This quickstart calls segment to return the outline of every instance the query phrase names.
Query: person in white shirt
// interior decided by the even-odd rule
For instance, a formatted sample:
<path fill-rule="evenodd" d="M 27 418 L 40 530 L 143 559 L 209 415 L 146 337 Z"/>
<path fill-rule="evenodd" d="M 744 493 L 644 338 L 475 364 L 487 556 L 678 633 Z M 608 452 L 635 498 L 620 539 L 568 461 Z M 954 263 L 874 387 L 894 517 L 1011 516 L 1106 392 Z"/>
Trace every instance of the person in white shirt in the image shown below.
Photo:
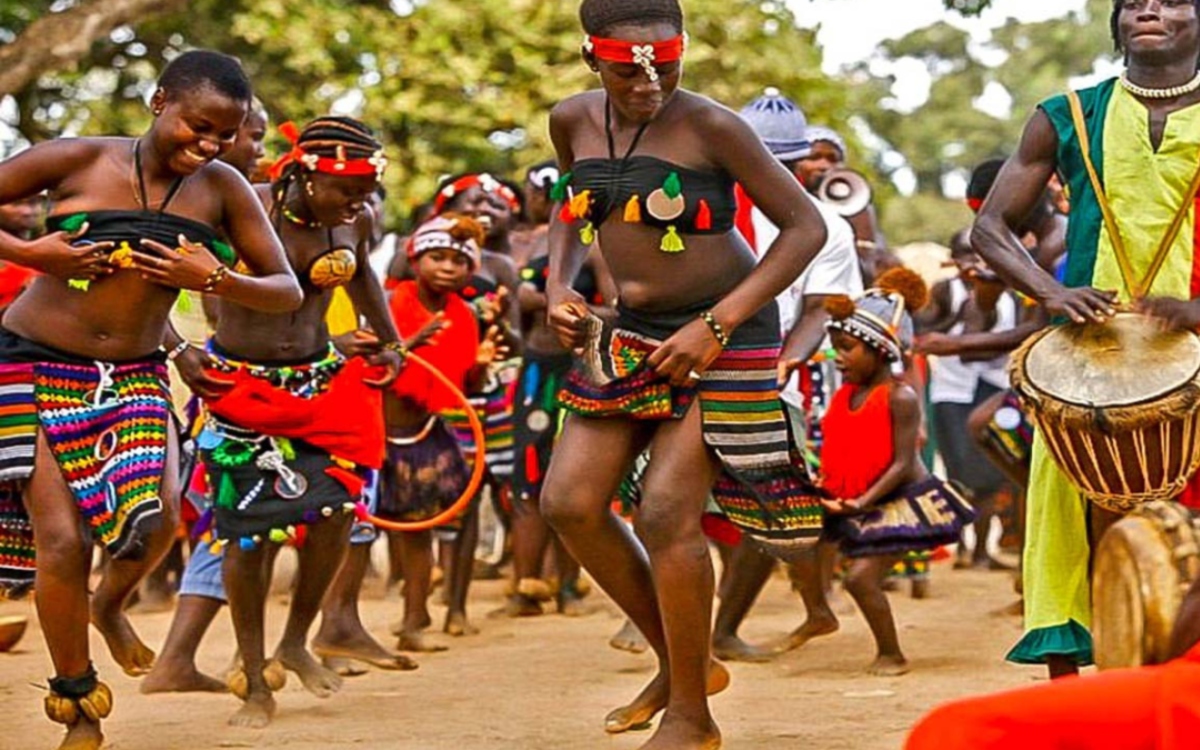
<path fill-rule="evenodd" d="M 812 409 L 814 400 L 806 401 L 799 386 L 799 375 L 826 339 L 825 324 L 829 317 L 822 304 L 831 295 L 859 296 L 864 290 L 852 226 L 832 208 L 814 200 L 825 224 L 827 241 L 804 272 L 777 297 L 784 340 L 779 366 L 781 393 L 791 424 L 792 436 L 801 452 L 806 449 L 807 422 L 814 422 L 821 416 Z M 736 632 L 774 567 L 773 559 L 744 541 L 730 554 L 720 590 L 720 602 L 713 633 L 713 655 L 726 660 L 764 661 L 800 645 L 815 636 L 833 632 L 839 625 L 824 596 L 822 571 L 831 569 L 837 552 L 827 544 L 809 551 L 789 566 L 789 572 L 800 591 L 808 613 L 808 620 L 773 649 L 747 645 Z M 796 104 L 771 88 L 740 112 L 776 157 L 800 180 L 800 163 L 811 151 L 804 114 Z M 739 190 L 738 226 L 754 249 L 768 247 L 779 231 Z M 822 384 L 816 381 L 813 386 L 819 391 Z"/>

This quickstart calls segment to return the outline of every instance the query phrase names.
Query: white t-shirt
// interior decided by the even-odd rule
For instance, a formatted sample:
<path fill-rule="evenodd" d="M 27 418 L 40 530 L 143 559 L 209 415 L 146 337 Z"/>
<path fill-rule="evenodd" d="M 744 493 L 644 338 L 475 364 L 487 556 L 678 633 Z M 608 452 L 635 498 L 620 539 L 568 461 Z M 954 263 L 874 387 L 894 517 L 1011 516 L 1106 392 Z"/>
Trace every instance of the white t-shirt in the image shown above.
<path fill-rule="evenodd" d="M 981 380 L 998 388 L 1005 389 L 1009 386 L 1006 368 L 1009 355 L 1002 355 L 992 360 L 980 362 L 963 362 L 959 356 L 943 356 L 934 358 L 931 372 L 930 389 L 930 402 L 935 403 L 969 404 L 974 402 L 977 386 Z M 1016 303 L 1012 295 L 1006 292 L 997 300 L 997 320 L 989 332 L 1004 332 L 1016 327 Z M 959 316 L 969 297 L 969 292 L 962 279 L 954 278 L 950 283 L 952 315 Z M 965 324 L 958 322 L 948 331 L 948 335 L 962 335 Z"/>
<path fill-rule="evenodd" d="M 863 293 L 864 287 L 852 228 L 848 221 L 829 206 L 814 199 L 813 203 L 823 219 L 827 235 L 826 242 L 801 275 L 776 298 L 780 313 L 782 336 L 786 337 L 794 326 L 803 297 L 807 295 L 828 295 L 843 294 L 856 298 Z M 779 229 L 755 206 L 752 213 L 758 257 L 762 257 L 779 234 Z M 802 405 L 797 374 L 793 376 L 781 393 L 781 398 L 798 408 Z"/>

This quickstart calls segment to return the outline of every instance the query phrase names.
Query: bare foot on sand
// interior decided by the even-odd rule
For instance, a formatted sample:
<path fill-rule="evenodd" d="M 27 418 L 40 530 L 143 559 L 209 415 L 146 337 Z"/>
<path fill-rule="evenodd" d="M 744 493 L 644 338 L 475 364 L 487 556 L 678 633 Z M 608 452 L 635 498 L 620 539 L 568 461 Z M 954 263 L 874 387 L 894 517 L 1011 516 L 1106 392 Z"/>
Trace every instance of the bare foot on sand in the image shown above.
<path fill-rule="evenodd" d="M 99 750 L 103 744 L 104 737 L 100 729 L 100 725 L 85 718 L 81 718 L 76 724 L 68 728 L 58 750 Z"/>
<path fill-rule="evenodd" d="M 908 673 L 909 669 L 909 665 L 906 659 L 900 654 L 894 655 L 881 655 L 868 667 L 867 672 L 874 676 L 899 676 Z"/>
<path fill-rule="evenodd" d="M 318 663 L 306 649 L 297 649 L 281 649 L 277 651 L 274 658 L 280 662 L 284 668 L 296 674 L 306 689 L 315 696 L 321 698 L 328 698 L 341 689 L 343 680 L 337 674 Z"/>
<path fill-rule="evenodd" d="M 488 613 L 487 617 L 491 619 L 504 618 L 516 618 L 540 616 L 544 613 L 541 605 L 538 601 L 520 594 L 513 593 L 507 597 L 504 606 Z"/>
<path fill-rule="evenodd" d="M 140 684 L 139 689 L 142 694 L 178 692 L 206 692 L 221 693 L 228 692 L 227 685 L 222 681 L 199 672 L 193 663 L 175 663 L 164 660 L 159 660 Z"/>
<path fill-rule="evenodd" d="M 118 609 L 114 611 L 100 608 L 93 603 L 91 614 L 92 623 L 104 638 L 113 658 L 128 676 L 135 677 L 143 676 L 151 672 L 155 659 L 155 652 L 145 645 L 137 635 L 125 614 Z"/>
<path fill-rule="evenodd" d="M 390 627 L 389 632 L 394 636 L 401 636 L 410 629 L 405 619 L 395 621 Z M 431 626 L 433 621 L 429 613 L 426 611 L 418 618 L 416 618 L 416 628 L 422 630 Z"/>
<path fill-rule="evenodd" d="M 715 723 L 710 720 L 701 726 L 682 719 L 676 720 L 669 712 L 660 724 L 651 739 L 641 746 L 640 750 L 718 750 L 722 743 L 720 732 Z"/>
<path fill-rule="evenodd" d="M 469 623 L 465 614 L 460 612 L 448 612 L 443 630 L 446 634 L 457 637 L 469 635 L 475 635 L 479 633 L 478 629 Z"/>
<path fill-rule="evenodd" d="M 814 638 L 834 633 L 840 628 L 839 621 L 835 618 L 827 619 L 807 620 L 799 627 L 789 634 L 772 645 L 772 649 L 779 653 L 785 653 L 800 648 Z"/>
<path fill-rule="evenodd" d="M 351 660 L 338 657 L 319 656 L 322 666 L 341 677 L 355 677 L 367 674 L 371 671 L 364 666 L 360 666 L 355 662 Z"/>
<path fill-rule="evenodd" d="M 647 725 L 657 713 L 666 707 L 668 696 L 668 679 L 661 671 L 630 704 L 613 710 L 605 717 L 605 731 L 611 734 L 621 733 Z M 707 694 L 711 696 L 721 692 L 727 688 L 731 679 L 728 671 L 720 662 L 713 661 L 710 666 L 706 688 Z"/>
<path fill-rule="evenodd" d="M 644 636 L 632 621 L 626 620 L 620 631 L 610 639 L 609 644 L 612 648 L 638 654 L 643 653 L 649 649 L 649 645 Z"/>
<path fill-rule="evenodd" d="M 448 650 L 447 646 L 431 642 L 427 640 L 425 634 L 419 631 L 405 631 L 399 635 L 396 650 L 421 653 L 431 653 L 440 652 Z"/>
<path fill-rule="evenodd" d="M 714 657 L 723 661 L 735 661 L 751 663 L 763 663 L 771 661 L 779 655 L 781 651 L 769 648 L 760 647 L 749 644 L 737 636 L 713 637 L 712 650 Z"/>
<path fill-rule="evenodd" d="M 251 696 L 243 705 L 228 721 L 229 725 L 237 727 L 253 729 L 262 729 L 269 725 L 276 711 L 276 704 L 272 695 L 268 693 L 262 696 Z"/>
<path fill-rule="evenodd" d="M 387 650 L 368 635 L 366 639 L 335 643 L 313 642 L 311 647 L 314 654 L 322 659 L 335 660 L 350 660 L 365 663 L 385 671 L 410 671 L 418 668 L 417 663 L 405 656 Z"/>

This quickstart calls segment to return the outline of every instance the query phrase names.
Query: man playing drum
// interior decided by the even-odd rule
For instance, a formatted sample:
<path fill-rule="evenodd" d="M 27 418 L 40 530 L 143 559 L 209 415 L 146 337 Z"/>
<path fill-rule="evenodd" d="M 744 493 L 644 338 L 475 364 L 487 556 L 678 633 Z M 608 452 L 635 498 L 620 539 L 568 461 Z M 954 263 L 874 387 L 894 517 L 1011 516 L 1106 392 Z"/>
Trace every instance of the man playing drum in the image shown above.
<path fill-rule="evenodd" d="M 1126 55 L 1127 72 L 1097 86 L 1045 101 L 1027 123 L 1018 152 L 1006 163 L 975 224 L 971 241 L 991 266 L 1018 289 L 1041 303 L 1050 315 L 1078 323 L 1103 324 L 1115 314 L 1117 303 L 1138 303 L 1143 311 L 1166 319 L 1172 327 L 1196 329 L 1200 319 L 1200 254 L 1194 250 L 1197 217 L 1194 206 L 1200 157 L 1200 99 L 1200 26 L 1196 0 L 1114 0 L 1111 25 L 1115 45 Z M 1034 443 L 1029 493 L 1025 563 L 1025 636 L 1007 657 L 1018 663 L 1047 663 L 1053 677 L 1071 673 L 1092 661 L 1088 572 L 1090 539 L 1096 540 L 1117 516 L 1088 504 L 1052 460 L 1040 431 Z M 1062 283 L 1038 266 L 1013 234 L 1041 198 L 1048 179 L 1056 171 L 1071 189 L 1072 209 L 1067 241 L 1068 254 Z M 1164 464 L 1161 453 L 1146 455 L 1147 463 Z M 1080 375 L 1063 371 L 1063 379 Z"/>

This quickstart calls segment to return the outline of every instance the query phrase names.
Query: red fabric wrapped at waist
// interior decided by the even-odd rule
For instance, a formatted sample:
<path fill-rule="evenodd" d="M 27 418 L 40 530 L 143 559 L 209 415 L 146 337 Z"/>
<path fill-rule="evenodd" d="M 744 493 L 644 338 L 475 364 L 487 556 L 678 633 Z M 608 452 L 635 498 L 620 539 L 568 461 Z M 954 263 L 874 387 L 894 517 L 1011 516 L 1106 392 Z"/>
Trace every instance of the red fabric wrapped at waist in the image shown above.
<path fill-rule="evenodd" d="M 385 448 L 385 434 L 382 405 L 382 391 L 365 383 L 364 379 L 377 379 L 383 376 L 383 368 L 368 365 L 362 358 L 353 358 L 346 363 L 324 392 L 311 398 L 300 398 L 242 369 L 231 373 L 212 371 L 213 377 L 233 381 L 234 385 L 224 396 L 206 402 L 208 409 L 215 415 L 239 426 L 272 436 L 303 440 L 328 452 L 334 457 L 374 469 L 382 467 Z"/>

